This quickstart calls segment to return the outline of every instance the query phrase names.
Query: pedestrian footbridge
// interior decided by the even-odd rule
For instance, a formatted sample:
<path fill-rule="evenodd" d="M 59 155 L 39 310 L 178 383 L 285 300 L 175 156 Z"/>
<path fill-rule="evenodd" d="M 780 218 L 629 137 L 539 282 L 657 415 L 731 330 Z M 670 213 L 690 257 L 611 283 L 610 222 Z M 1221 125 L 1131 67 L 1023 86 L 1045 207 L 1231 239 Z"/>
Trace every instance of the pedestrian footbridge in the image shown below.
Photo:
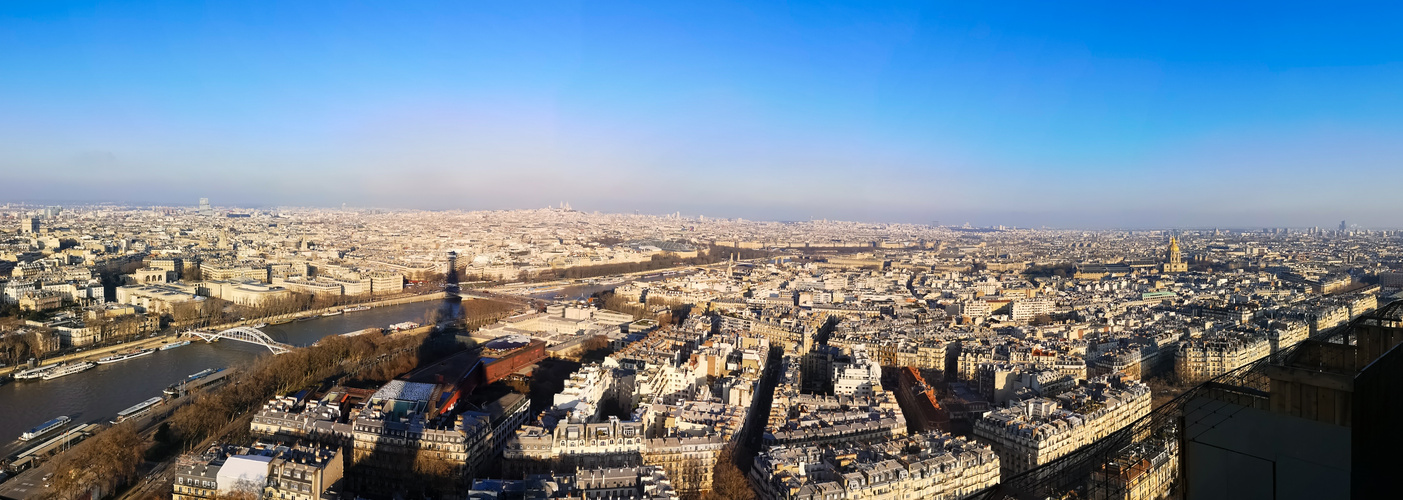
<path fill-rule="evenodd" d="M 208 342 L 214 342 L 220 340 L 231 340 L 264 346 L 275 354 L 281 354 L 290 351 L 294 346 L 276 341 L 260 330 L 256 328 L 244 326 L 227 329 L 216 333 L 197 331 L 187 332 Z"/>

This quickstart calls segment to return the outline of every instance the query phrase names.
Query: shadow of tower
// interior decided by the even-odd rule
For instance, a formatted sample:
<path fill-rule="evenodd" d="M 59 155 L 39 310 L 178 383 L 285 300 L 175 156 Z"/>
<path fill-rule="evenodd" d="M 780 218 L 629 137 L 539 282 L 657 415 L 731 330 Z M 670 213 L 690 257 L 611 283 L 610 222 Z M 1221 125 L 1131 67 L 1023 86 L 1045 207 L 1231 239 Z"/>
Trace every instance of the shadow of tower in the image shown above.
<path fill-rule="evenodd" d="M 459 277 L 456 264 L 457 254 L 453 250 L 447 253 L 448 265 L 444 287 L 445 295 L 438 312 L 438 324 L 458 324 L 462 318 L 461 298 L 460 294 Z"/>

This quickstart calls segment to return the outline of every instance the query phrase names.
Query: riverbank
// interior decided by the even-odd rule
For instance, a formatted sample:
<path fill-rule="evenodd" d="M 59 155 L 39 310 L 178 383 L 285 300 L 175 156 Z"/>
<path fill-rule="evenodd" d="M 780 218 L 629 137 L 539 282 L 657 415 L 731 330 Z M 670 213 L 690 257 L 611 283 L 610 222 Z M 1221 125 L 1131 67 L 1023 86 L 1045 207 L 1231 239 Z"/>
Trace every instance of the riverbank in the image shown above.
<path fill-rule="evenodd" d="M 341 305 L 324 308 L 308 310 L 268 317 L 247 319 L 236 322 L 200 327 L 202 331 L 219 331 L 231 328 L 256 325 L 263 323 L 273 324 L 320 316 L 325 314 L 343 310 L 350 307 L 368 306 L 373 308 L 419 302 L 441 300 L 447 296 L 446 292 L 435 292 L 433 293 L 379 300 L 365 303 Z"/>
<path fill-rule="evenodd" d="M 436 330 L 436 325 L 425 325 L 419 327 L 396 331 L 388 331 L 382 332 L 388 336 L 410 336 L 425 333 L 431 333 Z"/>
<path fill-rule="evenodd" d="M 373 308 L 419 302 L 441 300 L 446 296 L 446 292 L 435 292 L 427 294 L 416 295 L 380 300 L 362 304 L 347 305 L 304 311 L 267 318 L 250 319 L 237 322 L 203 327 L 204 330 L 219 331 L 240 326 L 250 326 L 262 323 L 269 323 L 321 316 L 326 313 L 362 305 L 367 305 Z M 92 361 L 119 351 L 156 347 L 174 341 L 179 337 L 176 332 L 112 345 L 95 348 L 41 360 L 35 366 L 74 361 Z M 0 367 L 0 377 L 4 377 L 29 368 L 23 365 Z M 188 329 L 188 327 L 179 327 L 178 329 Z"/>
<path fill-rule="evenodd" d="M 0 408 L 22 408 L 24 411 L 0 411 L 0 444 L 49 419 L 67 415 L 76 422 L 107 422 L 123 409 L 162 393 L 168 386 L 185 380 L 191 375 L 208 369 L 237 368 L 271 356 L 267 349 L 257 345 L 226 341 L 211 343 L 193 339 L 190 345 L 114 363 L 100 365 L 88 371 L 51 380 L 18 380 L 0 385 Z M 277 341 L 299 346 L 311 345 L 327 337 L 373 328 L 377 331 L 387 325 L 406 322 L 422 322 L 426 312 L 438 309 L 441 303 L 429 301 L 380 307 L 365 311 L 268 326 L 262 330 Z"/>
<path fill-rule="evenodd" d="M 154 348 L 176 340 L 176 335 L 158 335 L 158 336 L 122 343 L 44 359 L 36 364 L 36 366 L 75 361 L 94 361 L 103 357 L 119 351 L 148 348 Z M 7 376 L 13 372 L 28 369 L 28 366 L 20 365 L 19 366 L 0 368 L 0 376 Z"/>

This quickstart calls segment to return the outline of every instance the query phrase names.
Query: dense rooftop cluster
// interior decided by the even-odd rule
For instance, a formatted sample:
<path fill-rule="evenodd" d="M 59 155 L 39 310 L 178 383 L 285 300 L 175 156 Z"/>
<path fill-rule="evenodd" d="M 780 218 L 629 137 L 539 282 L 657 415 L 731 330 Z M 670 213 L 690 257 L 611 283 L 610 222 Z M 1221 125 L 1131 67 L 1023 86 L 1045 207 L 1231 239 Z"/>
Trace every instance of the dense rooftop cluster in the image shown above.
<path fill-rule="evenodd" d="M 490 319 L 468 337 L 479 344 L 471 369 L 440 380 L 405 378 L 368 390 L 341 387 L 274 398 L 255 415 L 250 429 L 260 436 L 298 439 L 345 451 L 352 468 L 322 473 L 360 495 L 389 496 L 407 476 L 402 465 L 426 456 L 449 463 L 465 495 L 496 497 L 544 487 L 555 497 L 605 492 L 654 497 L 712 489 L 736 448 L 754 455 L 753 467 L 738 474 L 766 498 L 878 498 L 902 492 L 933 498 L 958 498 L 1075 451 L 1147 415 L 1160 390 L 1212 379 L 1371 311 L 1403 289 L 1403 245 L 1397 232 L 1340 230 L 1166 231 L 1079 231 L 854 223 L 833 221 L 781 222 L 589 213 L 562 208 L 481 212 L 77 208 L 16 207 L 0 213 L 0 295 L 32 321 L 0 325 L 5 336 L 51 335 L 52 348 L 73 347 L 174 324 L 209 321 L 207 309 L 273 312 L 432 290 L 414 287 L 447 271 L 451 251 L 466 281 L 489 293 L 542 297 L 542 287 L 591 286 L 607 291 L 593 301 L 557 300 L 526 313 Z M 568 367 L 551 395 L 508 394 L 469 408 L 464 399 L 486 384 L 535 378 L 544 362 Z M 205 468 L 256 469 L 271 459 L 216 456 L 183 465 L 193 485 L 222 489 Z M 1154 477 L 1171 477 L 1178 451 L 1165 446 L 1136 452 L 1156 458 L 1136 466 Z M 119 280 L 109 301 L 102 280 Z"/>

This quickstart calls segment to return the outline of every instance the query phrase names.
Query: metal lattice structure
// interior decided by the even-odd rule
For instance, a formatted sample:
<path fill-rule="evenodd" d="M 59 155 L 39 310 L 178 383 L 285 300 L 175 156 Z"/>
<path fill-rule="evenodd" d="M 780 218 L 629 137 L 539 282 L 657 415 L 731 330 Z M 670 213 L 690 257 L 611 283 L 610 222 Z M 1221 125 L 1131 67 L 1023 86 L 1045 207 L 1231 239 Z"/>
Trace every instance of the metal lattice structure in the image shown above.
<path fill-rule="evenodd" d="M 213 342 L 223 339 L 231 340 L 264 346 L 275 354 L 281 354 L 290 351 L 294 346 L 276 341 L 260 330 L 252 327 L 235 327 L 215 333 L 192 331 L 188 333 L 209 342 Z"/>

